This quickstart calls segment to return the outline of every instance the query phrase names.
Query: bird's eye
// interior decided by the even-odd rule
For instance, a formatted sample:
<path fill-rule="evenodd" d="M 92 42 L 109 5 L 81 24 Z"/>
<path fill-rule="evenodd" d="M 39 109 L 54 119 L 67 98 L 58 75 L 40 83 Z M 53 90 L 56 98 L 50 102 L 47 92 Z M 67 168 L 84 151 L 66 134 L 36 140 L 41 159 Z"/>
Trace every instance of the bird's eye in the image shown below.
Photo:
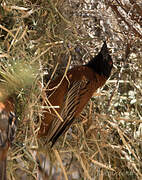
<path fill-rule="evenodd" d="M 108 63 L 109 65 L 113 65 L 113 64 L 112 60 L 109 60 Z"/>

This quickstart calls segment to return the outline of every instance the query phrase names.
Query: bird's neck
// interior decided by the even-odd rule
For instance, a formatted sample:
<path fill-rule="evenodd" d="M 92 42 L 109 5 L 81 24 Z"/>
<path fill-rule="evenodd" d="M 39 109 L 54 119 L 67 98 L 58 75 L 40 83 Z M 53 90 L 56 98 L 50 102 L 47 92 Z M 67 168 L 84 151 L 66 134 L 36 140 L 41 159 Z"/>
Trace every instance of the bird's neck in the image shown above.
<path fill-rule="evenodd" d="M 103 65 L 101 60 L 101 56 L 99 55 L 95 56 L 97 57 L 91 59 L 85 66 L 86 66 L 92 69 L 92 70 L 100 75 L 103 75 L 103 71 L 104 71 Z"/>

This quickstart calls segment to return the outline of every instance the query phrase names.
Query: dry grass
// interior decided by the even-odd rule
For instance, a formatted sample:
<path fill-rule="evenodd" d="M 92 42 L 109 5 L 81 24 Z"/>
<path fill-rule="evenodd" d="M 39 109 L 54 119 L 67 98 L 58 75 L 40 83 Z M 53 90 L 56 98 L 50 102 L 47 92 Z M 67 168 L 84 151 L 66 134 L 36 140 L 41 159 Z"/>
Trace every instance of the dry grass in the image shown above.
<path fill-rule="evenodd" d="M 2 1 L 0 5 L 0 47 L 1 79 L 6 81 L 1 83 L 2 89 L 6 89 L 7 94 L 16 94 L 17 99 L 16 108 L 18 119 L 18 128 L 16 137 L 13 146 L 9 152 L 8 163 L 8 179 L 21 179 L 22 176 L 26 179 L 36 179 L 37 175 L 37 171 L 36 152 L 38 151 L 39 159 L 42 165 L 47 170 L 44 174 L 44 179 L 96 179 L 100 180 L 115 179 L 142 179 L 142 116 L 142 71 L 141 73 L 142 64 L 141 57 L 142 47 L 140 23 L 138 16 L 141 17 L 140 4 L 138 0 L 134 9 L 132 8 L 133 0 L 128 5 L 118 0 L 115 4 L 105 0 L 104 4 L 97 0 L 92 4 L 86 1 L 73 1 L 55 0 L 51 1 L 39 0 L 26 0 L 24 1 L 11 0 L 7 1 Z M 94 95 L 80 116 L 65 135 L 61 137 L 52 150 L 45 143 L 46 139 L 41 139 L 37 140 L 37 134 L 41 121 L 37 122 L 37 116 L 42 117 L 42 106 L 40 99 L 43 95 L 44 86 L 43 79 L 46 71 L 46 76 L 51 80 L 61 72 L 65 73 L 69 66 L 71 67 L 77 64 L 83 64 L 92 56 L 98 52 L 104 38 L 107 39 L 111 50 L 114 62 L 114 66 L 111 78 L 107 82 L 105 86 Z M 46 164 L 43 163 L 46 157 Z"/>

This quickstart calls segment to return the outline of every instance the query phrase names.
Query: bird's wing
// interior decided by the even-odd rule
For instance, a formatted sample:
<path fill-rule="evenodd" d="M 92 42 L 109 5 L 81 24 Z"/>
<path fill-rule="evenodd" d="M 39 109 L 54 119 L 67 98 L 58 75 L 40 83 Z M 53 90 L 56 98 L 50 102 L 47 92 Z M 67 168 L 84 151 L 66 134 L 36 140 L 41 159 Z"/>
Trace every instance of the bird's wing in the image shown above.
<path fill-rule="evenodd" d="M 5 180 L 6 178 L 6 167 L 7 155 L 8 149 L 11 143 L 14 138 L 16 129 L 15 118 L 14 114 L 13 112 L 9 112 L 5 111 L 5 109 L 3 109 L 2 111 L 1 109 L 0 116 L 0 178 L 1 180 Z"/>
<path fill-rule="evenodd" d="M 53 120 L 53 121 L 48 134 L 48 142 L 51 141 L 53 146 L 54 144 L 57 140 L 60 135 L 65 132 L 69 128 L 73 121 L 75 116 L 76 110 L 77 109 L 80 102 L 81 95 L 82 97 L 86 91 L 87 87 L 89 83 L 89 81 L 87 80 L 82 80 L 80 81 L 76 81 L 71 84 L 70 85 L 67 94 L 65 96 L 64 101 L 61 112 L 60 114 L 63 120 L 63 122 L 59 119 L 58 118 Z"/>

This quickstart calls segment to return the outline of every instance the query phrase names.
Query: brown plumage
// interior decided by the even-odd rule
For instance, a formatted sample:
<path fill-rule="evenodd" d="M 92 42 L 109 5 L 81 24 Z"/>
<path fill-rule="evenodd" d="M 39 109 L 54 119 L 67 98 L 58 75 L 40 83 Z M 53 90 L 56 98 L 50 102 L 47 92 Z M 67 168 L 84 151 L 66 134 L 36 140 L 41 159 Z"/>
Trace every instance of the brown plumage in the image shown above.
<path fill-rule="evenodd" d="M 5 180 L 7 179 L 6 174 L 6 167 L 7 155 L 9 147 L 14 137 L 15 131 L 16 129 L 15 122 L 14 107 L 12 102 L 11 99 L 9 100 L 5 100 L 4 102 L 0 102 L 0 180 Z"/>
<path fill-rule="evenodd" d="M 76 117 L 78 117 L 82 110 L 94 93 L 98 88 L 103 86 L 110 75 L 113 64 L 111 56 L 109 54 L 106 42 L 104 42 L 103 46 L 100 52 L 92 59 L 86 65 L 78 66 L 73 68 L 68 71 L 67 76 L 62 79 L 62 75 L 58 76 L 55 80 L 51 81 L 46 92 L 47 97 L 52 106 L 60 106 L 56 110 L 59 114 L 63 121 L 58 117 L 53 109 L 45 109 L 43 115 L 41 126 L 39 132 L 39 136 L 46 136 L 48 142 L 52 141 L 52 146 L 57 141 L 58 137 L 62 135 L 70 126 Z M 46 101 L 45 106 L 49 105 Z"/>

